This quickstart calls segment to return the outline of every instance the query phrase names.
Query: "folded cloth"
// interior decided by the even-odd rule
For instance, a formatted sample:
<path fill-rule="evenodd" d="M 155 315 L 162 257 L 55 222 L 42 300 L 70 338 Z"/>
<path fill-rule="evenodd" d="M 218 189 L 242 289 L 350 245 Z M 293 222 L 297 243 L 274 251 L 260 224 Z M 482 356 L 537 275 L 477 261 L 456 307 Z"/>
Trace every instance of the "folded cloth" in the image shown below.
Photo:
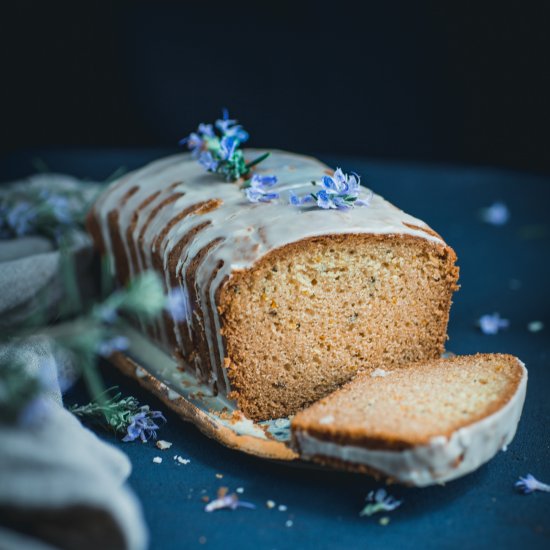
<path fill-rule="evenodd" d="M 7 550 L 33 549 L 42 550 L 57 548 L 82 550 L 104 548 L 140 550 L 147 546 L 147 531 L 139 502 L 126 484 L 132 467 L 126 455 L 99 439 L 63 407 L 60 385 L 66 377 L 64 370 L 66 366 L 54 353 L 49 341 L 43 337 L 34 337 L 16 346 L 15 355 L 27 375 L 38 377 L 45 389 L 40 398 L 31 403 L 17 425 L 0 422 L 0 548 Z M 35 311 L 37 290 L 47 289 L 45 295 L 49 306 L 58 301 L 63 292 L 59 270 L 59 253 L 49 241 L 40 237 L 25 237 L 0 243 L 0 325 L 9 326 L 26 318 Z M 13 348 L 3 344 L 0 348 L 0 360 Z M 79 251 L 86 251 L 86 241 L 83 237 Z M 2 377 L 0 372 L 0 398 L 2 390 Z"/>
<path fill-rule="evenodd" d="M 19 323 L 29 317 L 38 309 L 52 312 L 65 293 L 64 282 L 60 269 L 61 254 L 53 240 L 39 234 L 33 234 L 33 230 L 45 225 L 51 233 L 56 234 L 54 225 L 57 218 L 60 228 L 71 228 L 70 258 L 73 262 L 81 296 L 87 300 L 95 291 L 97 277 L 90 277 L 93 256 L 91 239 L 84 231 L 78 228 L 78 222 L 100 187 L 98 183 L 86 182 L 61 174 L 37 174 L 26 179 L 0 186 L 0 328 Z M 50 213 L 46 224 L 43 218 L 44 209 Z"/>

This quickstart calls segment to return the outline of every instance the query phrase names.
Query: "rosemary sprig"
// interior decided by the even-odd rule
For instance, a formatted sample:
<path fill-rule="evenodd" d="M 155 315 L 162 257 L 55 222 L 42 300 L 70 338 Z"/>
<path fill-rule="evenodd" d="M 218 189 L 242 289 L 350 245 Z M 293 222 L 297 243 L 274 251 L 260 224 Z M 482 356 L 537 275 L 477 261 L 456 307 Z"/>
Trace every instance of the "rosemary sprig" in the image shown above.
<path fill-rule="evenodd" d="M 83 406 L 74 405 L 69 410 L 79 418 L 111 430 L 118 434 L 125 433 L 123 441 L 133 441 L 139 437 L 144 442 L 151 438 L 156 438 L 156 432 L 159 428 L 155 421 L 157 419 L 166 420 L 160 411 L 151 411 L 147 405 L 140 405 L 139 401 L 133 396 L 123 397 L 120 391 L 109 398 L 109 393 L 117 387 L 113 387 L 103 392 L 100 400 L 95 400 Z"/>

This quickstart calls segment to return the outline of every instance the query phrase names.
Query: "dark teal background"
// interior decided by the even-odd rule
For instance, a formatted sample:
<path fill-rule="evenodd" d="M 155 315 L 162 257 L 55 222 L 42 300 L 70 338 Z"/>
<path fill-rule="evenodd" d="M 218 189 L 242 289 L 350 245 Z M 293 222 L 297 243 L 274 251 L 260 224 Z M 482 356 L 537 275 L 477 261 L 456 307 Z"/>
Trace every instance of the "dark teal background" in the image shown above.
<path fill-rule="evenodd" d="M 377 517 L 359 518 L 366 494 L 380 485 L 366 477 L 272 463 L 222 448 L 166 410 L 165 406 L 108 366 L 103 369 L 107 385 L 118 384 L 121 390 L 164 412 L 169 422 L 159 431 L 160 438 L 173 442 L 171 450 L 161 452 L 151 443 L 123 443 L 104 433 L 100 434 L 128 454 L 134 467 L 130 482 L 142 502 L 154 549 L 213 548 L 217 549 L 248 548 L 274 549 L 383 548 L 413 549 L 422 548 L 550 548 L 550 494 L 519 495 L 513 486 L 518 477 L 530 473 L 550 483 L 550 347 L 549 238 L 550 181 L 546 176 L 495 169 L 418 164 L 389 164 L 362 158 L 322 156 L 328 163 L 361 173 L 364 183 L 413 215 L 425 220 L 456 249 L 461 270 L 461 290 L 456 294 L 450 320 L 448 350 L 461 354 L 479 352 L 507 352 L 521 357 L 529 371 L 527 400 L 516 437 L 509 448 L 473 474 L 442 487 L 415 489 L 393 486 L 388 490 L 404 504 L 390 515 L 390 525 L 380 526 Z M 52 170 L 98 179 L 104 178 L 122 165 L 132 169 L 170 150 L 67 151 L 37 151 L 13 155 L 0 161 L 1 181 L 32 172 L 31 159 L 39 155 Z M 256 503 L 257 509 L 204 513 L 203 491 L 212 498 L 220 486 L 246 489 L 241 498 Z M 477 211 L 497 200 L 503 200 L 511 210 L 511 221 L 501 228 L 480 223 Z M 480 315 L 497 311 L 510 321 L 510 328 L 495 336 L 484 336 L 474 325 Z M 80 384 L 66 397 L 68 402 L 87 400 Z M 527 322 L 541 320 L 546 327 L 538 334 L 527 331 Z M 285 513 L 264 506 L 268 498 L 289 508 Z M 188 466 L 177 466 L 172 459 L 177 454 L 192 461 Z M 163 458 L 162 465 L 151 462 L 156 455 Z M 291 518 L 292 528 L 284 525 Z"/>
<path fill-rule="evenodd" d="M 172 146 L 200 122 L 214 120 L 225 105 L 250 130 L 253 146 L 286 148 L 304 152 L 351 154 L 380 158 L 495 165 L 550 171 L 550 110 L 547 103 L 550 96 L 550 3 L 546 0 L 523 2 L 447 2 L 439 0 L 349 0 L 203 1 L 151 0 L 81 1 L 7 0 L 0 3 L 0 65 L 3 69 L 0 90 L 0 148 L 12 151 L 35 146 Z"/>

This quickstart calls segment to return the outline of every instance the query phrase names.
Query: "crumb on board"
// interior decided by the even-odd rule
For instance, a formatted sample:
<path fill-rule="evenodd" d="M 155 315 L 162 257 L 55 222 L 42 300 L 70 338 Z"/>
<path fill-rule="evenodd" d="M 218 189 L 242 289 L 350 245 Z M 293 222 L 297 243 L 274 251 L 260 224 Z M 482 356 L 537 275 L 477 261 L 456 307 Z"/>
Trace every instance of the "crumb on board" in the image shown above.
<path fill-rule="evenodd" d="M 287 506 L 282 504 L 278 506 L 278 510 L 281 512 L 284 512 L 288 510 Z"/>
<path fill-rule="evenodd" d="M 158 456 L 156 456 L 153 458 L 153 462 L 157 464 L 163 463 L 162 462 L 162 458 Z"/>
<path fill-rule="evenodd" d="M 276 503 L 272 500 L 267 500 L 266 503 L 266 507 L 269 509 L 271 509 L 275 507 L 276 505 Z"/>
<path fill-rule="evenodd" d="M 240 487 L 236 488 L 236 493 L 241 494 L 245 493 L 244 492 L 244 488 L 243 487 Z"/>
<path fill-rule="evenodd" d="M 164 440 L 158 440 L 156 443 L 156 447 L 161 450 L 165 450 L 169 449 L 172 445 L 172 443 Z"/>
<path fill-rule="evenodd" d="M 219 473 L 216 473 L 215 476 L 217 479 L 221 479 L 223 478 L 223 474 Z"/>
<path fill-rule="evenodd" d="M 288 520 L 285 522 L 285 526 L 288 528 L 292 527 L 293 526 L 293 522 L 292 520 Z"/>
<path fill-rule="evenodd" d="M 390 523 L 390 519 L 388 516 L 384 516 L 379 519 L 379 524 L 383 526 L 385 526 L 389 524 Z"/>

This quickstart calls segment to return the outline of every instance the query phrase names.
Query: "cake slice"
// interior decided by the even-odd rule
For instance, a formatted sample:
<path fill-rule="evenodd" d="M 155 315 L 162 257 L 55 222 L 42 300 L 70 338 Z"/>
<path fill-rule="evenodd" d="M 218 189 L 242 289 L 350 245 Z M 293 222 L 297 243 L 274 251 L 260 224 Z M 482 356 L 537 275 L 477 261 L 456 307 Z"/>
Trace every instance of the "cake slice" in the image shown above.
<path fill-rule="evenodd" d="M 494 354 L 478 354 L 416 363 L 405 368 L 375 369 L 361 372 L 350 383 L 296 415 L 292 423 L 293 442 L 302 456 L 327 465 L 336 465 L 417 486 L 426 486 L 451 480 L 471 472 L 490 459 L 513 439 L 523 406 L 526 391 L 527 371 L 520 360 L 510 355 Z"/>

